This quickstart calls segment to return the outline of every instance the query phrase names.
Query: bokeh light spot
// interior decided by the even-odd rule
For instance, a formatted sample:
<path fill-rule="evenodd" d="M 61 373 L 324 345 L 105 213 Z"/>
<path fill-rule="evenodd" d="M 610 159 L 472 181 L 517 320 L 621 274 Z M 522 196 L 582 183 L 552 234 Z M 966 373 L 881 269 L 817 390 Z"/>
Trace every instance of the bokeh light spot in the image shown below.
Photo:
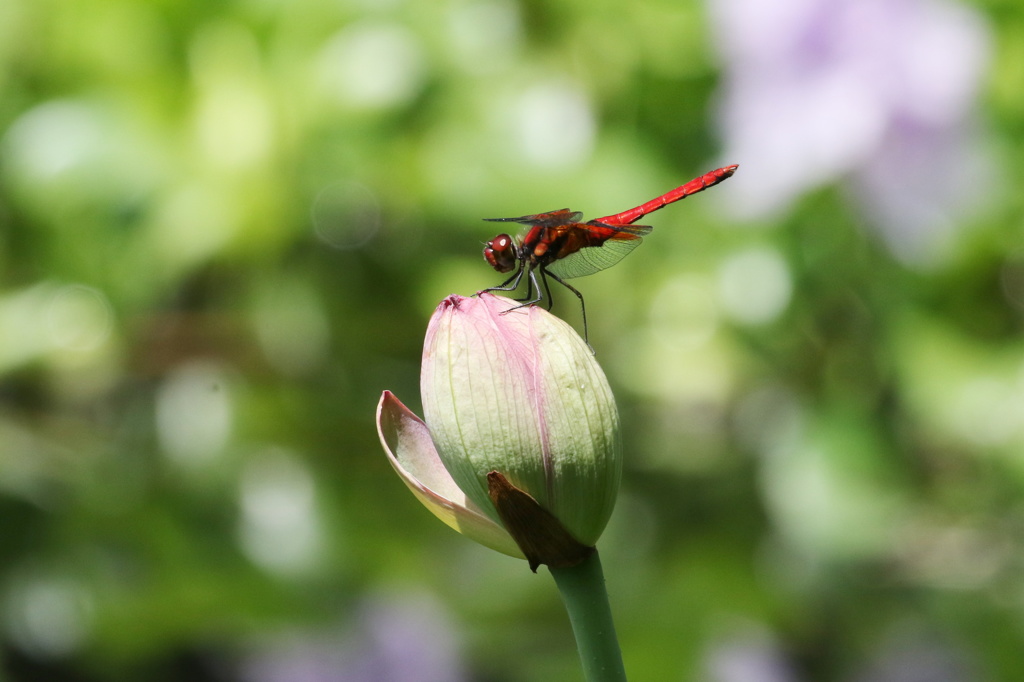
<path fill-rule="evenodd" d="M 35 575 L 14 578 L 4 599 L 3 618 L 5 628 L 16 643 L 25 651 L 37 656 L 56 658 L 68 656 L 75 652 L 87 637 L 90 629 L 90 604 L 87 594 L 77 585 L 67 579 L 57 579 L 50 576 Z"/>
<path fill-rule="evenodd" d="M 492 72 L 511 62 L 511 58 L 521 39 L 521 28 L 517 4 L 506 0 L 482 0 L 458 5 L 449 14 L 450 41 L 459 65 L 467 72 L 476 73 Z"/>
<path fill-rule="evenodd" d="M 574 167 L 586 161 L 592 153 L 596 131 L 596 123 L 588 97 L 575 83 L 560 79 L 553 79 L 532 85 L 518 97 L 514 107 L 514 138 L 519 144 L 519 151 L 525 161 L 537 167 L 564 169 Z"/>
<path fill-rule="evenodd" d="M 711 286 L 704 277 L 696 275 L 682 275 L 668 280 L 658 291 L 650 305 L 650 320 L 653 333 L 665 345 L 676 348 L 695 348 L 706 344 L 718 329 L 719 313 Z"/>
<path fill-rule="evenodd" d="M 1015 383 L 999 378 L 977 377 L 965 383 L 951 401 L 951 425 L 966 440 L 981 445 L 997 445 L 1006 443 L 1019 434 L 1024 423 L 1024 371 L 1022 377 Z"/>
<path fill-rule="evenodd" d="M 89 351 L 98 347 L 108 339 L 113 328 L 113 311 L 107 298 L 96 289 L 81 285 L 68 285 L 57 290 L 49 301 L 45 311 L 49 340 L 53 347 L 71 351 Z"/>
<path fill-rule="evenodd" d="M 193 182 L 169 190 L 156 210 L 155 221 L 155 239 L 161 258 L 175 266 L 187 266 L 205 259 L 223 248 L 234 235 L 241 222 L 239 205 L 230 194 L 208 184 Z"/>
<path fill-rule="evenodd" d="M 265 356 L 273 366 L 286 375 L 295 376 L 310 371 L 324 362 L 327 358 L 330 333 L 327 317 L 321 301 L 308 283 L 301 281 L 273 279 L 259 288 L 256 297 L 253 321 L 257 337 Z"/>
<path fill-rule="evenodd" d="M 781 256 L 776 250 L 764 247 L 756 247 L 734 253 L 723 262 L 718 273 L 718 297 L 724 311 L 729 317 L 738 322 L 755 325 L 771 322 L 788 306 L 792 292 L 792 282 L 788 267 Z"/>
<path fill-rule="evenodd" d="M 156 395 L 156 426 L 161 447 L 171 460 L 187 467 L 201 467 L 210 463 L 223 451 L 231 432 L 232 422 L 232 405 L 227 378 L 221 368 L 213 363 L 198 361 L 180 366 L 164 380 Z"/>
<path fill-rule="evenodd" d="M 304 463 L 291 453 L 276 448 L 252 458 L 243 471 L 240 483 L 240 505 L 242 513 L 239 539 L 243 549 L 253 562 L 273 572 L 287 574 L 300 573 L 314 566 L 321 553 L 321 524 L 316 511 L 315 487 L 312 475 Z"/>
<path fill-rule="evenodd" d="M 195 125 L 200 149 L 214 166 L 241 168 L 257 163 L 268 155 L 273 141 L 273 115 L 270 103 L 260 86 L 260 54 L 255 38 L 247 29 L 229 22 L 214 22 L 198 32 L 191 45 L 190 59 L 198 94 L 195 115 Z"/>
<path fill-rule="evenodd" d="M 68 100 L 56 100 L 41 104 L 25 113 L 15 121 L 8 131 L 5 142 L 7 161 L 15 174 L 30 183 L 45 183 L 54 179 L 63 173 L 81 166 L 97 156 L 102 148 L 105 129 L 104 123 L 93 107 L 84 103 Z"/>
<path fill-rule="evenodd" d="M 318 192 L 312 203 L 310 211 L 315 233 L 321 241 L 339 250 L 352 250 L 363 246 L 377 234 L 381 224 L 381 216 L 379 202 L 373 192 L 363 184 L 352 182 L 337 182 L 326 186 Z"/>
<path fill-rule="evenodd" d="M 239 84 L 226 83 L 220 88 L 209 92 L 202 98 L 197 114 L 197 126 L 201 147 L 212 163 L 229 167 L 243 167 L 262 160 L 270 150 L 272 135 L 272 116 L 266 101 L 260 94 Z"/>
<path fill-rule="evenodd" d="M 396 24 L 374 22 L 369 20 L 348 26 L 330 39 L 321 52 L 317 65 L 318 81 L 325 92 L 342 105 L 355 107 L 386 108 L 404 104 L 418 93 L 426 76 L 425 56 L 416 36 L 406 28 Z"/>

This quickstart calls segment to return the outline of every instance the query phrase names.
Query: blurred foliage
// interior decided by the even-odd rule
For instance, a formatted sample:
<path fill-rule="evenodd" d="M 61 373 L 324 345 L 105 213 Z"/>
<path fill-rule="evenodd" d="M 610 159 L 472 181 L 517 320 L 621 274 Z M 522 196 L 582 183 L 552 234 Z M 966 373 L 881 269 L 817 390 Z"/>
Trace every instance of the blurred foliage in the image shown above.
<path fill-rule="evenodd" d="M 712 114 L 720 72 L 703 5 L 694 0 L 623 3 L 574 0 L 291 0 L 3 0 L 0 17 L 0 681 L 455 679 L 502 681 L 580 679 L 570 630 L 550 578 L 467 542 L 425 512 L 392 473 L 377 442 L 372 413 L 383 388 L 417 407 L 420 343 L 431 309 L 449 292 L 467 294 L 500 281 L 479 256 L 493 229 L 479 219 L 574 207 L 593 217 L 626 209 L 715 166 L 717 125 Z M 977 2 L 992 24 L 993 57 L 982 93 L 982 122 L 1001 184 L 936 262 L 911 266 L 893 257 L 838 187 L 813 190 L 780 216 L 730 219 L 728 184 L 656 215 L 650 242 L 613 269 L 578 283 L 590 306 L 590 339 L 617 393 L 626 434 L 625 492 L 601 547 L 628 670 L 635 680 L 894 680 L 893 670 L 933 664 L 950 680 L 1022 680 L 1024 625 L 1024 212 L 1018 186 L 1024 173 L 1023 9 L 1013 1 Z M 555 311 L 579 325 L 573 297 L 558 291 Z M 400 669 L 391 637 L 413 667 Z"/>

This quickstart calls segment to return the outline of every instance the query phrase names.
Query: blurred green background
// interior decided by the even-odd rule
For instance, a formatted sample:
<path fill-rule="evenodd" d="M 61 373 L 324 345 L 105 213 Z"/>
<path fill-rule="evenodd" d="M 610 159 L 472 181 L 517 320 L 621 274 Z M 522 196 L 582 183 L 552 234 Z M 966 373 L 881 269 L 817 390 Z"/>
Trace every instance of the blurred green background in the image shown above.
<path fill-rule="evenodd" d="M 600 547 L 630 679 L 730 682 L 1024 680 L 1024 194 L 1024 7 L 1014 0 L 779 0 L 641 0 L 629 3 L 586 0 L 1 0 L 0 5 L 0 681 L 397 681 L 581 680 L 570 628 L 549 575 L 465 541 L 422 509 L 389 468 L 374 431 L 374 405 L 385 388 L 419 411 L 418 358 L 428 317 L 442 297 L 500 283 L 479 254 L 495 227 L 479 220 L 570 207 L 593 217 L 625 210 L 726 162 L 742 166 L 729 182 L 644 219 L 656 229 L 641 248 L 614 268 L 574 283 L 587 296 L 591 341 L 619 399 L 627 454 L 622 498 Z M 580 328 L 575 297 L 557 290 L 555 310 Z"/>

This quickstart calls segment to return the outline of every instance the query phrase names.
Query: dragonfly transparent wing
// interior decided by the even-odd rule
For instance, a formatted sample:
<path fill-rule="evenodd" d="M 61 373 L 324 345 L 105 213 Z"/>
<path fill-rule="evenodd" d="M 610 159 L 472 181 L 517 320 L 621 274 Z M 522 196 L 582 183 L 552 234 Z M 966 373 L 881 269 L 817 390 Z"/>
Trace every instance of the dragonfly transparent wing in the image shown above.
<path fill-rule="evenodd" d="M 611 235 L 599 245 L 585 247 L 554 262 L 547 266 L 547 270 L 559 277 L 567 279 L 587 276 L 608 268 L 620 261 L 642 242 L 642 236 L 651 233 L 652 227 L 643 225 L 609 225 L 592 221 L 586 225 L 597 230 L 610 231 Z"/>
<path fill-rule="evenodd" d="M 579 222 L 582 218 L 582 213 L 572 211 L 567 208 L 557 210 L 544 213 L 512 218 L 504 218 L 484 219 L 485 221 L 494 222 L 511 222 L 524 225 L 533 226 L 538 226 L 543 228 L 556 227 Z"/>

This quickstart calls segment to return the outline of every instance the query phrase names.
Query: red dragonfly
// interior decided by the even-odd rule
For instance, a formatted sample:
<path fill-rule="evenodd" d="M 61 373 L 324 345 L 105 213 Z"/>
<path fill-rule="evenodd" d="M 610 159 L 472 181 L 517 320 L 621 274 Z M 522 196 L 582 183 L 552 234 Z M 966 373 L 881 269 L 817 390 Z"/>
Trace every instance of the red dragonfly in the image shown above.
<path fill-rule="evenodd" d="M 513 291 L 518 288 L 525 272 L 528 280 L 526 295 L 518 300 L 524 302 L 511 310 L 537 303 L 547 297 L 549 311 L 553 304 L 547 280 L 549 276 L 579 297 L 583 314 L 584 335 L 587 339 L 586 309 L 582 294 L 564 280 L 593 274 L 614 265 L 641 243 L 642 237 L 653 231 L 651 226 L 632 224 L 649 213 L 720 183 L 733 175 L 739 165 L 730 165 L 707 173 L 659 197 L 621 213 L 582 222 L 582 213 L 567 208 L 544 213 L 513 218 L 484 219 L 496 222 L 511 222 L 529 226 L 529 231 L 518 242 L 507 234 L 499 234 L 486 244 L 483 254 L 487 262 L 500 273 L 516 272 L 500 285 L 483 291 Z M 543 288 L 539 287 L 536 275 L 539 271 Z"/>

